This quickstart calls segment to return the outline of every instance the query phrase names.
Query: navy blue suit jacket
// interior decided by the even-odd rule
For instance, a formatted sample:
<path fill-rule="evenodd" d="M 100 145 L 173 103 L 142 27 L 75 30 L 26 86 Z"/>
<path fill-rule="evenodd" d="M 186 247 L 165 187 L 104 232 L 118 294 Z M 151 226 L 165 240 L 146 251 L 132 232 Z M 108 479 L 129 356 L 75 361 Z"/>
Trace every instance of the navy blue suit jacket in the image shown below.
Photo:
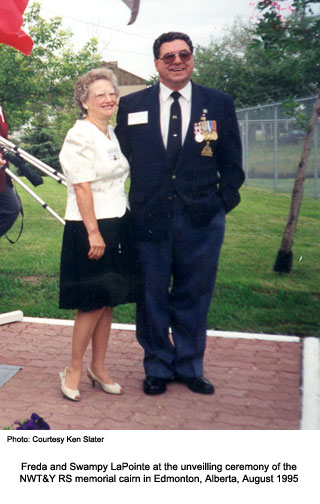
<path fill-rule="evenodd" d="M 242 167 L 242 155 L 240 135 L 232 98 L 226 94 L 214 89 L 192 83 L 192 103 L 190 125 L 179 157 L 174 169 L 168 165 L 165 147 L 161 136 L 160 119 L 159 84 L 121 98 L 119 104 L 116 132 L 123 152 L 130 162 L 131 172 L 131 182 L 129 199 L 138 239 L 143 240 L 149 239 L 160 240 L 167 232 L 174 197 L 180 198 L 194 226 L 205 226 L 223 206 L 228 213 L 240 202 L 239 189 L 245 179 Z M 194 123 L 198 123 L 205 108 L 207 120 L 214 120 L 217 124 L 218 140 L 210 142 L 213 152 L 213 157 L 202 156 L 202 151 L 205 143 L 196 143 L 194 133 Z M 148 121 L 143 124 L 128 125 L 128 114 L 148 111 Z"/>

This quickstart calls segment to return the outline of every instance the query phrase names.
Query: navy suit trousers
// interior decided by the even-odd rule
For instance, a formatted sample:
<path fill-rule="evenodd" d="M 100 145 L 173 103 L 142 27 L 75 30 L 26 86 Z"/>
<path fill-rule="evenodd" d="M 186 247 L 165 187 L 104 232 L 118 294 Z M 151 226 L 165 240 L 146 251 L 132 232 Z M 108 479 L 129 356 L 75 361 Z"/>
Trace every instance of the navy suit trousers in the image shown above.
<path fill-rule="evenodd" d="M 167 238 L 159 242 L 147 241 L 137 243 L 142 267 L 145 278 L 145 293 L 143 301 L 137 304 L 137 339 L 145 350 L 144 365 L 146 375 L 164 378 L 170 378 L 176 373 L 189 377 L 199 376 L 203 375 L 203 359 L 206 343 L 207 317 L 216 279 L 219 256 L 224 237 L 225 223 L 225 209 L 220 210 L 207 226 L 194 227 L 185 212 L 177 196 L 173 204 L 173 210 L 170 221 Z M 168 335 L 170 326 L 173 334 Z"/>
<path fill-rule="evenodd" d="M 20 201 L 13 188 L 8 181 L 5 186 L 5 191 L 0 193 L 0 237 L 6 233 L 13 225 L 18 216 L 21 209 L 21 205 Z"/>

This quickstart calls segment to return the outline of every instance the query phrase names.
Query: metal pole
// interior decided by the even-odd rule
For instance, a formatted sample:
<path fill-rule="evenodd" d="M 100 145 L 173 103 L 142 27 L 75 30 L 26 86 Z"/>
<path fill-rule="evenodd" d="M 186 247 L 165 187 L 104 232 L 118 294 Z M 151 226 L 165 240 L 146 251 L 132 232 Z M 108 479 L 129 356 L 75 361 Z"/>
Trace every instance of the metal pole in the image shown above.
<path fill-rule="evenodd" d="M 55 217 L 58 221 L 64 225 L 65 225 L 65 221 L 53 210 L 35 193 L 10 170 L 5 166 L 5 165 L 1 167 L 1 170 L 5 172 L 9 175 L 9 177 L 16 181 L 19 185 L 25 189 L 27 193 L 33 197 L 41 206 Z"/>
<path fill-rule="evenodd" d="M 279 107 L 275 106 L 274 111 L 274 191 L 277 192 L 278 190 L 278 108 Z"/>
<path fill-rule="evenodd" d="M 12 152 L 37 168 L 41 171 L 55 180 L 62 185 L 67 186 L 64 175 L 36 158 L 25 151 L 19 148 L 13 143 L 6 139 L 0 136 L 0 145 L 6 149 Z"/>
<path fill-rule="evenodd" d="M 319 137 L 318 139 L 319 123 L 319 119 L 316 123 L 314 131 L 314 182 L 314 196 L 317 201 L 318 198 L 318 143 Z"/>
<path fill-rule="evenodd" d="M 246 184 L 248 183 L 249 177 L 249 173 L 248 144 L 249 129 L 248 124 L 248 116 L 249 114 L 247 110 L 245 113 L 245 131 L 244 154 L 244 159 L 245 163 L 244 165 L 246 180 Z"/>

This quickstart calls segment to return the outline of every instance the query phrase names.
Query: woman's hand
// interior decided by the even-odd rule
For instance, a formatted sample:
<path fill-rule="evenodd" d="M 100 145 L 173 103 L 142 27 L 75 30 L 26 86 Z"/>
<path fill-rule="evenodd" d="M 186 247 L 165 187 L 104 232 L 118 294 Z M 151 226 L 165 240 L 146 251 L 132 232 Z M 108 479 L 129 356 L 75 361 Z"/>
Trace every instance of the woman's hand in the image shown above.
<path fill-rule="evenodd" d="M 88 233 L 88 237 L 90 246 L 90 249 L 88 254 L 88 258 L 92 260 L 97 260 L 101 258 L 104 254 L 106 246 L 104 241 L 99 231 L 99 230 Z"/>
<path fill-rule="evenodd" d="M 88 233 L 88 238 L 90 247 L 88 255 L 88 258 L 92 260 L 97 260 L 104 256 L 106 245 L 100 233 L 94 210 L 93 200 L 90 183 L 84 183 L 74 184 L 75 193 L 79 210 Z"/>

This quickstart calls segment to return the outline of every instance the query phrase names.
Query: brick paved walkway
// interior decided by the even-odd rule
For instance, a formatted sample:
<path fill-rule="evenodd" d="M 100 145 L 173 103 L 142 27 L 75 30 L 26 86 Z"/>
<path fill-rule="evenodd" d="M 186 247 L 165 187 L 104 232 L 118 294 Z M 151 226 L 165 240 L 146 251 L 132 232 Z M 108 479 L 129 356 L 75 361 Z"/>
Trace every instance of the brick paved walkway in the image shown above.
<path fill-rule="evenodd" d="M 68 362 L 71 350 L 72 327 L 24 322 L 0 325 L 0 364 L 17 365 L 24 368 L 0 388 L 0 428 L 35 412 L 44 417 L 53 430 L 162 429 L 204 429 L 300 429 L 300 378 L 301 342 L 286 342 L 209 337 L 205 359 L 205 374 L 216 385 L 216 393 L 212 396 L 202 396 L 191 392 L 183 384 L 171 383 L 165 395 L 151 397 L 144 395 L 141 386 L 144 375 L 142 365 L 142 350 L 137 342 L 133 331 L 112 329 L 107 362 L 111 375 L 125 387 L 125 394 L 119 397 L 106 394 L 98 387 L 92 388 L 84 373 L 81 385 L 82 401 L 76 404 L 62 397 L 58 374 Z M 89 363 L 90 351 L 85 355 L 85 366 Z"/>

